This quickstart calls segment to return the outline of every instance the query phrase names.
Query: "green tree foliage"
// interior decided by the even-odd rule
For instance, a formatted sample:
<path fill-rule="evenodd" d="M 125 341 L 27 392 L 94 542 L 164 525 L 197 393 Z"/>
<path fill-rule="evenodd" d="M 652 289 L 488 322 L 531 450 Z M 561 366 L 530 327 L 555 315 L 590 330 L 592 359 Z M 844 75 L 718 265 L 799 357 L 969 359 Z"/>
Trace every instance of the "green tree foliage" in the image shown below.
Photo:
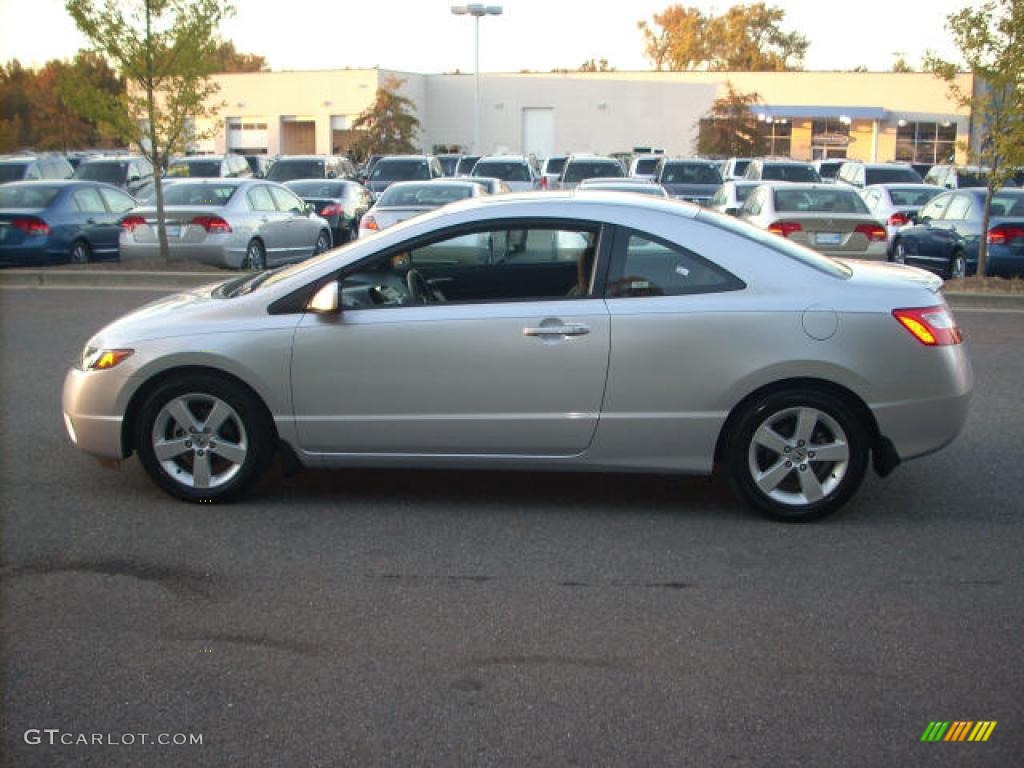
<path fill-rule="evenodd" d="M 651 23 L 640 21 L 637 26 L 643 32 L 645 53 L 657 70 L 685 71 L 690 70 L 733 71 L 779 71 L 800 69 L 809 43 L 805 37 L 797 32 L 785 32 L 780 28 L 786 14 L 783 9 L 759 2 L 746 5 L 735 5 L 720 15 L 706 14 L 698 8 L 673 5 L 653 16 Z"/>
<path fill-rule="evenodd" d="M 960 146 L 967 150 L 970 161 L 988 167 L 987 186 L 983 216 L 983 231 L 988 232 L 992 196 L 996 190 L 1005 185 L 1024 164 L 1024 0 L 990 0 L 976 7 L 968 7 L 947 17 L 947 26 L 964 62 L 977 81 L 974 89 L 964 89 L 956 80 L 959 68 L 956 63 L 943 60 L 930 53 L 925 58 L 925 68 L 949 83 L 949 96 L 959 107 L 970 110 L 976 129 L 972 142 Z M 979 241 L 978 274 L 984 276 L 987 262 L 987 240 L 983 236 Z"/>
<path fill-rule="evenodd" d="M 697 153 L 704 156 L 751 157 L 766 154 L 766 144 L 759 122 L 749 108 L 761 101 L 757 92 L 743 93 L 736 90 L 731 82 L 726 82 L 727 92 L 713 102 L 709 111 L 698 123 L 699 130 L 695 148 Z"/>
<path fill-rule="evenodd" d="M 219 89 L 209 78 L 215 68 L 219 42 L 215 36 L 220 23 L 234 8 L 220 0 L 104 0 L 102 5 L 93 0 L 67 0 L 65 7 L 95 52 L 107 58 L 125 81 L 126 89 L 116 97 L 85 82 L 76 83 L 73 91 L 78 111 L 106 126 L 114 135 L 136 147 L 158 169 L 170 154 L 183 150 L 188 142 L 202 137 L 193 129 L 194 121 L 215 115 L 214 97 Z M 155 188 L 160 248 L 163 258 L 170 258 L 164 219 L 163 190 L 157 174 Z"/>
<path fill-rule="evenodd" d="M 591 58 L 582 63 L 577 71 L 584 72 L 610 72 L 615 71 L 615 67 L 609 65 L 607 59 L 603 58 L 595 60 L 596 59 Z"/>
<path fill-rule="evenodd" d="M 374 102 L 352 122 L 352 129 L 363 132 L 352 146 L 352 155 L 357 160 L 363 160 L 370 154 L 394 154 L 413 153 L 417 150 L 414 143 L 420 124 L 414 113 L 415 106 L 409 98 L 399 95 L 398 91 L 405 81 L 390 75 L 377 91 Z"/>
<path fill-rule="evenodd" d="M 238 52 L 231 41 L 223 41 L 216 49 L 213 55 L 214 62 L 213 71 L 217 73 L 241 73 L 270 71 L 270 67 L 264 56 L 255 54 L 249 54 Z"/>

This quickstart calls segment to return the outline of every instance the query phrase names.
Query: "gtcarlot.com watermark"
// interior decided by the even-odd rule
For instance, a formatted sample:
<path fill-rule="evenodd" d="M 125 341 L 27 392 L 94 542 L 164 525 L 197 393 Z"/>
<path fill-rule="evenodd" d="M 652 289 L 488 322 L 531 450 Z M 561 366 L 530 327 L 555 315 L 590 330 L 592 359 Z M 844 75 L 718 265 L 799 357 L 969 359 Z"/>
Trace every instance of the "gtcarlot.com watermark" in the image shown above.
<path fill-rule="evenodd" d="M 67 731 L 51 728 L 26 730 L 23 737 L 26 744 L 32 745 L 69 746 L 124 746 L 147 745 L 170 746 L 195 746 L 203 744 L 203 734 L 183 733 L 91 733 Z"/>

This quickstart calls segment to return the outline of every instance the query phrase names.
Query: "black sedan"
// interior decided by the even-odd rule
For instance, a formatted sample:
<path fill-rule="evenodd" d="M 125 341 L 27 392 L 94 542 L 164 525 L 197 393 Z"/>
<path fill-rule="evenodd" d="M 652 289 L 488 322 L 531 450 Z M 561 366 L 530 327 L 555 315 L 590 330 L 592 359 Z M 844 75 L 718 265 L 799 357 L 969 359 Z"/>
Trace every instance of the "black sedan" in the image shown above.
<path fill-rule="evenodd" d="M 314 206 L 315 212 L 329 223 L 332 229 L 333 243 L 338 246 L 357 238 L 360 219 L 373 204 L 373 196 L 364 186 L 355 181 L 339 180 L 298 180 L 288 182 L 284 185 L 306 202 Z"/>
<path fill-rule="evenodd" d="M 1024 276 L 1024 189 L 1001 189 L 993 196 L 988 231 L 982 229 L 985 188 L 970 188 L 946 192 L 935 197 L 921 209 L 914 224 L 900 229 L 893 240 L 892 257 L 894 261 L 921 267 L 950 278 L 957 278 L 976 273 L 979 244 L 984 235 L 988 244 L 987 275 L 1010 277 Z"/>

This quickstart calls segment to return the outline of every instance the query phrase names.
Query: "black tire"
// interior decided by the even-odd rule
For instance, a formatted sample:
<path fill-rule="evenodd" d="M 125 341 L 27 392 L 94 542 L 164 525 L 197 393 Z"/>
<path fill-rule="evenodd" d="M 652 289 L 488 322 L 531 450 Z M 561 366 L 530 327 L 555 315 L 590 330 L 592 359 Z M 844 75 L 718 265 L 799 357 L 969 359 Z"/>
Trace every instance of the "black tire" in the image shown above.
<path fill-rule="evenodd" d="M 949 279 L 961 279 L 966 277 L 967 266 L 965 256 L 961 251 L 957 251 L 953 255 L 947 268 Z"/>
<path fill-rule="evenodd" d="M 84 240 L 78 239 L 73 242 L 69 250 L 69 263 L 74 264 L 82 264 L 89 263 L 92 259 L 92 251 L 88 243 Z"/>
<path fill-rule="evenodd" d="M 766 394 L 747 404 L 733 422 L 728 444 L 728 463 L 732 484 L 737 493 L 760 512 L 775 520 L 786 522 L 811 522 L 836 511 L 855 493 L 864 478 L 869 458 L 869 432 L 860 415 L 843 400 L 826 392 L 810 389 L 796 389 Z M 845 459 L 831 461 L 818 456 L 815 447 L 823 454 L 846 454 Z M 801 425 L 812 421 L 810 430 L 803 429 L 806 440 L 800 443 Z M 765 447 L 764 442 L 773 443 L 778 436 L 784 439 L 775 449 Z M 771 426 L 773 434 L 758 431 Z"/>
<path fill-rule="evenodd" d="M 249 242 L 247 247 L 245 260 L 243 264 L 243 268 L 255 271 L 261 271 L 267 268 L 265 248 L 260 240 L 254 239 Z"/>
<path fill-rule="evenodd" d="M 317 240 L 314 246 L 313 257 L 328 250 L 331 248 L 331 236 L 327 230 L 320 230 Z"/>
<path fill-rule="evenodd" d="M 896 263 L 902 264 L 906 264 L 906 251 L 902 240 L 896 239 L 893 244 L 891 258 L 890 260 Z"/>
<path fill-rule="evenodd" d="M 190 502 L 223 502 L 238 496 L 265 472 L 273 456 L 275 443 L 272 423 L 262 403 L 251 392 L 217 375 L 194 373 L 170 379 L 157 387 L 143 402 L 135 420 L 134 444 L 142 464 L 153 481 L 168 494 Z M 227 405 L 230 416 L 213 428 L 196 429 L 192 436 L 174 419 L 166 423 L 168 411 L 181 402 L 187 402 L 190 413 L 201 427 L 203 418 L 208 425 L 215 420 L 212 411 L 215 404 Z M 158 440 L 165 445 L 190 438 L 190 448 L 171 458 L 158 458 L 156 444 Z M 202 488 L 197 463 L 204 454 L 209 484 Z M 220 453 L 228 447 L 238 455 L 240 446 L 244 451 L 244 458 L 237 461 L 227 459 Z M 202 412 L 205 404 L 210 410 Z"/>

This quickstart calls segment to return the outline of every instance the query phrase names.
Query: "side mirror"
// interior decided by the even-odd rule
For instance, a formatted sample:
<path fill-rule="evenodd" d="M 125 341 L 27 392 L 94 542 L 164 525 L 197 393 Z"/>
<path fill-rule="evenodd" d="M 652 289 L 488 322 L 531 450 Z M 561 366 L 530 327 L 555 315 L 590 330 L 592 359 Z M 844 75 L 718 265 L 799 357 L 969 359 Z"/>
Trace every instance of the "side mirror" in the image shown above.
<path fill-rule="evenodd" d="M 140 181 L 141 180 L 139 175 L 132 175 L 127 178 L 127 183 L 135 183 Z"/>
<path fill-rule="evenodd" d="M 340 314 L 339 289 L 339 284 L 338 280 L 333 280 L 319 288 L 307 305 L 307 311 L 317 314 L 332 315 Z"/>
<path fill-rule="evenodd" d="M 739 215 L 740 209 L 737 207 L 726 207 L 723 212 L 728 215 L 735 217 Z"/>

